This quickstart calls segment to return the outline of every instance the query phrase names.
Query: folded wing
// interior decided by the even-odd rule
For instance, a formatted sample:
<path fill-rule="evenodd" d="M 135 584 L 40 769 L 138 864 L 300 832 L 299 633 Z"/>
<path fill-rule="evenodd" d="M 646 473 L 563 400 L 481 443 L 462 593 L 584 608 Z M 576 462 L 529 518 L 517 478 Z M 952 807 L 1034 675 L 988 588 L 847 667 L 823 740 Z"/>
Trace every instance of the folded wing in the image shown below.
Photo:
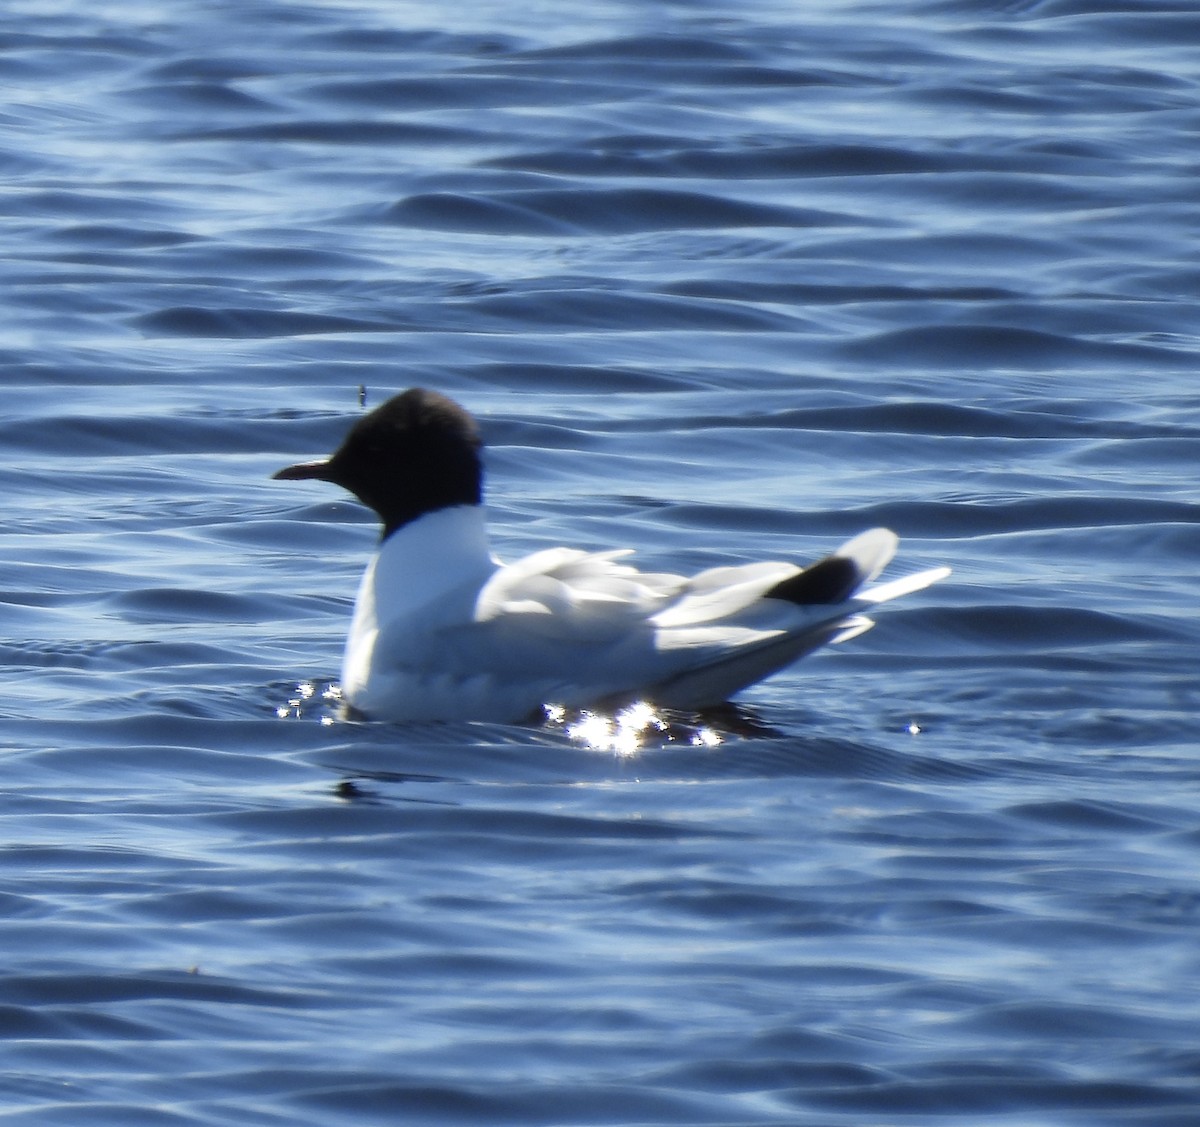
<path fill-rule="evenodd" d="M 479 593 L 472 622 L 443 630 L 428 640 L 440 667 L 456 664 L 476 670 L 486 666 L 495 692 L 531 693 L 539 698 L 522 702 L 522 713 L 551 702 L 576 707 L 600 706 L 644 696 L 665 707 L 692 708 L 717 703 L 824 644 L 846 640 L 873 625 L 861 611 L 940 580 L 948 569 L 937 569 L 874 587 L 867 586 L 893 557 L 897 538 L 885 529 L 873 529 L 852 539 L 830 556 L 804 569 L 782 561 L 713 568 L 692 577 L 640 572 L 624 561 L 629 551 L 590 553 L 569 549 L 545 550 L 498 570 Z"/>

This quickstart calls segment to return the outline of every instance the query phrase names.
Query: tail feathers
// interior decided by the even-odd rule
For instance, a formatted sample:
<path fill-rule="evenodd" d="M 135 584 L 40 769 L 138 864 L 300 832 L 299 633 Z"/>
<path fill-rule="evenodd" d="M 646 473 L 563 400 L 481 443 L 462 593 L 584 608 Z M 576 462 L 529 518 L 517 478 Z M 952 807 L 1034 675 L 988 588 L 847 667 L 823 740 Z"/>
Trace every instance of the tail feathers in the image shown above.
<path fill-rule="evenodd" d="M 727 649 L 701 665 L 683 669 L 654 686 L 649 697 L 665 707 L 692 708 L 722 700 L 822 646 L 844 642 L 869 630 L 875 623 L 861 611 L 870 611 L 876 605 L 922 589 L 947 576 L 950 568 L 938 567 L 865 588 L 893 558 L 898 542 L 894 534 L 885 529 L 873 529 L 853 538 L 831 555 L 768 588 L 765 597 L 783 600 L 801 608 L 790 612 L 780 606 L 776 613 L 796 621 L 791 626 L 764 634 L 757 643 Z"/>
<path fill-rule="evenodd" d="M 845 602 L 865 583 L 875 578 L 891 560 L 897 548 L 898 539 L 889 529 L 875 528 L 862 533 L 845 543 L 834 553 L 776 584 L 765 592 L 765 597 L 783 600 L 802 606 Z"/>
<path fill-rule="evenodd" d="M 863 603 L 878 604 L 921 590 L 948 576 L 951 572 L 950 567 L 937 567 L 899 578 L 867 589 L 859 593 L 858 600 Z"/>

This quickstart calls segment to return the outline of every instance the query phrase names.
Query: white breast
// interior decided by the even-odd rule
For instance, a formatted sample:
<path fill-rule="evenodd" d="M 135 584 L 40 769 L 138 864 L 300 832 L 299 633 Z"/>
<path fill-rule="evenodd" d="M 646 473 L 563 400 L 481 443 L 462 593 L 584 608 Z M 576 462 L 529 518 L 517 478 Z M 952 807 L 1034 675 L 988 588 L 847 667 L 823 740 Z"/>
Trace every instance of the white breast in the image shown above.
<path fill-rule="evenodd" d="M 405 712 L 404 701 L 415 693 L 421 693 L 428 674 L 422 656 L 429 632 L 472 620 L 478 593 L 498 566 L 490 555 L 482 510 L 475 506 L 461 506 L 430 513 L 386 538 L 368 565 L 360 583 L 343 659 L 342 694 L 353 707 L 370 715 Z"/>

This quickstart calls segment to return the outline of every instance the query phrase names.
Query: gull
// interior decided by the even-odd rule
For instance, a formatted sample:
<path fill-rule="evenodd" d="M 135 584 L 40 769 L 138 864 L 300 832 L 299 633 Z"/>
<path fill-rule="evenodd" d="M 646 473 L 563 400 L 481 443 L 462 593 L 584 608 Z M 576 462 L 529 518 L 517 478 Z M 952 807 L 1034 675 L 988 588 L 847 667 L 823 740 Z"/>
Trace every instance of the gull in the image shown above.
<path fill-rule="evenodd" d="M 720 703 L 825 644 L 846 641 L 874 625 L 864 612 L 927 587 L 950 573 L 942 566 L 883 583 L 874 582 L 896 552 L 897 536 L 883 527 L 865 531 L 810 565 L 768 561 L 710 568 L 691 576 L 639 571 L 627 561 L 632 549 L 587 551 L 566 547 L 547 548 L 505 565 L 491 552 L 483 504 L 482 442 L 476 422 L 464 408 L 437 392 L 417 387 L 396 395 L 355 422 L 338 449 L 326 458 L 289 465 L 275 479 L 328 481 L 348 490 L 379 517 L 383 534 L 359 584 L 341 669 L 341 693 L 354 714 L 381 721 L 477 720 L 516 723 L 542 716 L 547 707 L 602 710 L 644 700 L 665 709 L 700 710 Z"/>

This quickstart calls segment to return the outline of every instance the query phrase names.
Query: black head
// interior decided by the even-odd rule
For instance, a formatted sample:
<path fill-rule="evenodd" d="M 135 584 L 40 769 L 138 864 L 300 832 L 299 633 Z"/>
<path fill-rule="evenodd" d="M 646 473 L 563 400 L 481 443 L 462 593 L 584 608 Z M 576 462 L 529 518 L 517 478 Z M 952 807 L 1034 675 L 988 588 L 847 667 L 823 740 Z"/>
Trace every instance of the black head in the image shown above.
<path fill-rule="evenodd" d="M 292 465 L 273 475 L 276 479 L 293 480 L 315 479 L 332 482 L 345 488 L 380 515 L 384 538 L 424 514 L 453 506 L 479 504 L 482 498 L 482 465 L 479 452 L 482 445 L 475 422 L 468 413 L 451 400 L 427 389 L 415 388 L 398 394 L 357 421 L 335 453 L 327 459 Z"/>

